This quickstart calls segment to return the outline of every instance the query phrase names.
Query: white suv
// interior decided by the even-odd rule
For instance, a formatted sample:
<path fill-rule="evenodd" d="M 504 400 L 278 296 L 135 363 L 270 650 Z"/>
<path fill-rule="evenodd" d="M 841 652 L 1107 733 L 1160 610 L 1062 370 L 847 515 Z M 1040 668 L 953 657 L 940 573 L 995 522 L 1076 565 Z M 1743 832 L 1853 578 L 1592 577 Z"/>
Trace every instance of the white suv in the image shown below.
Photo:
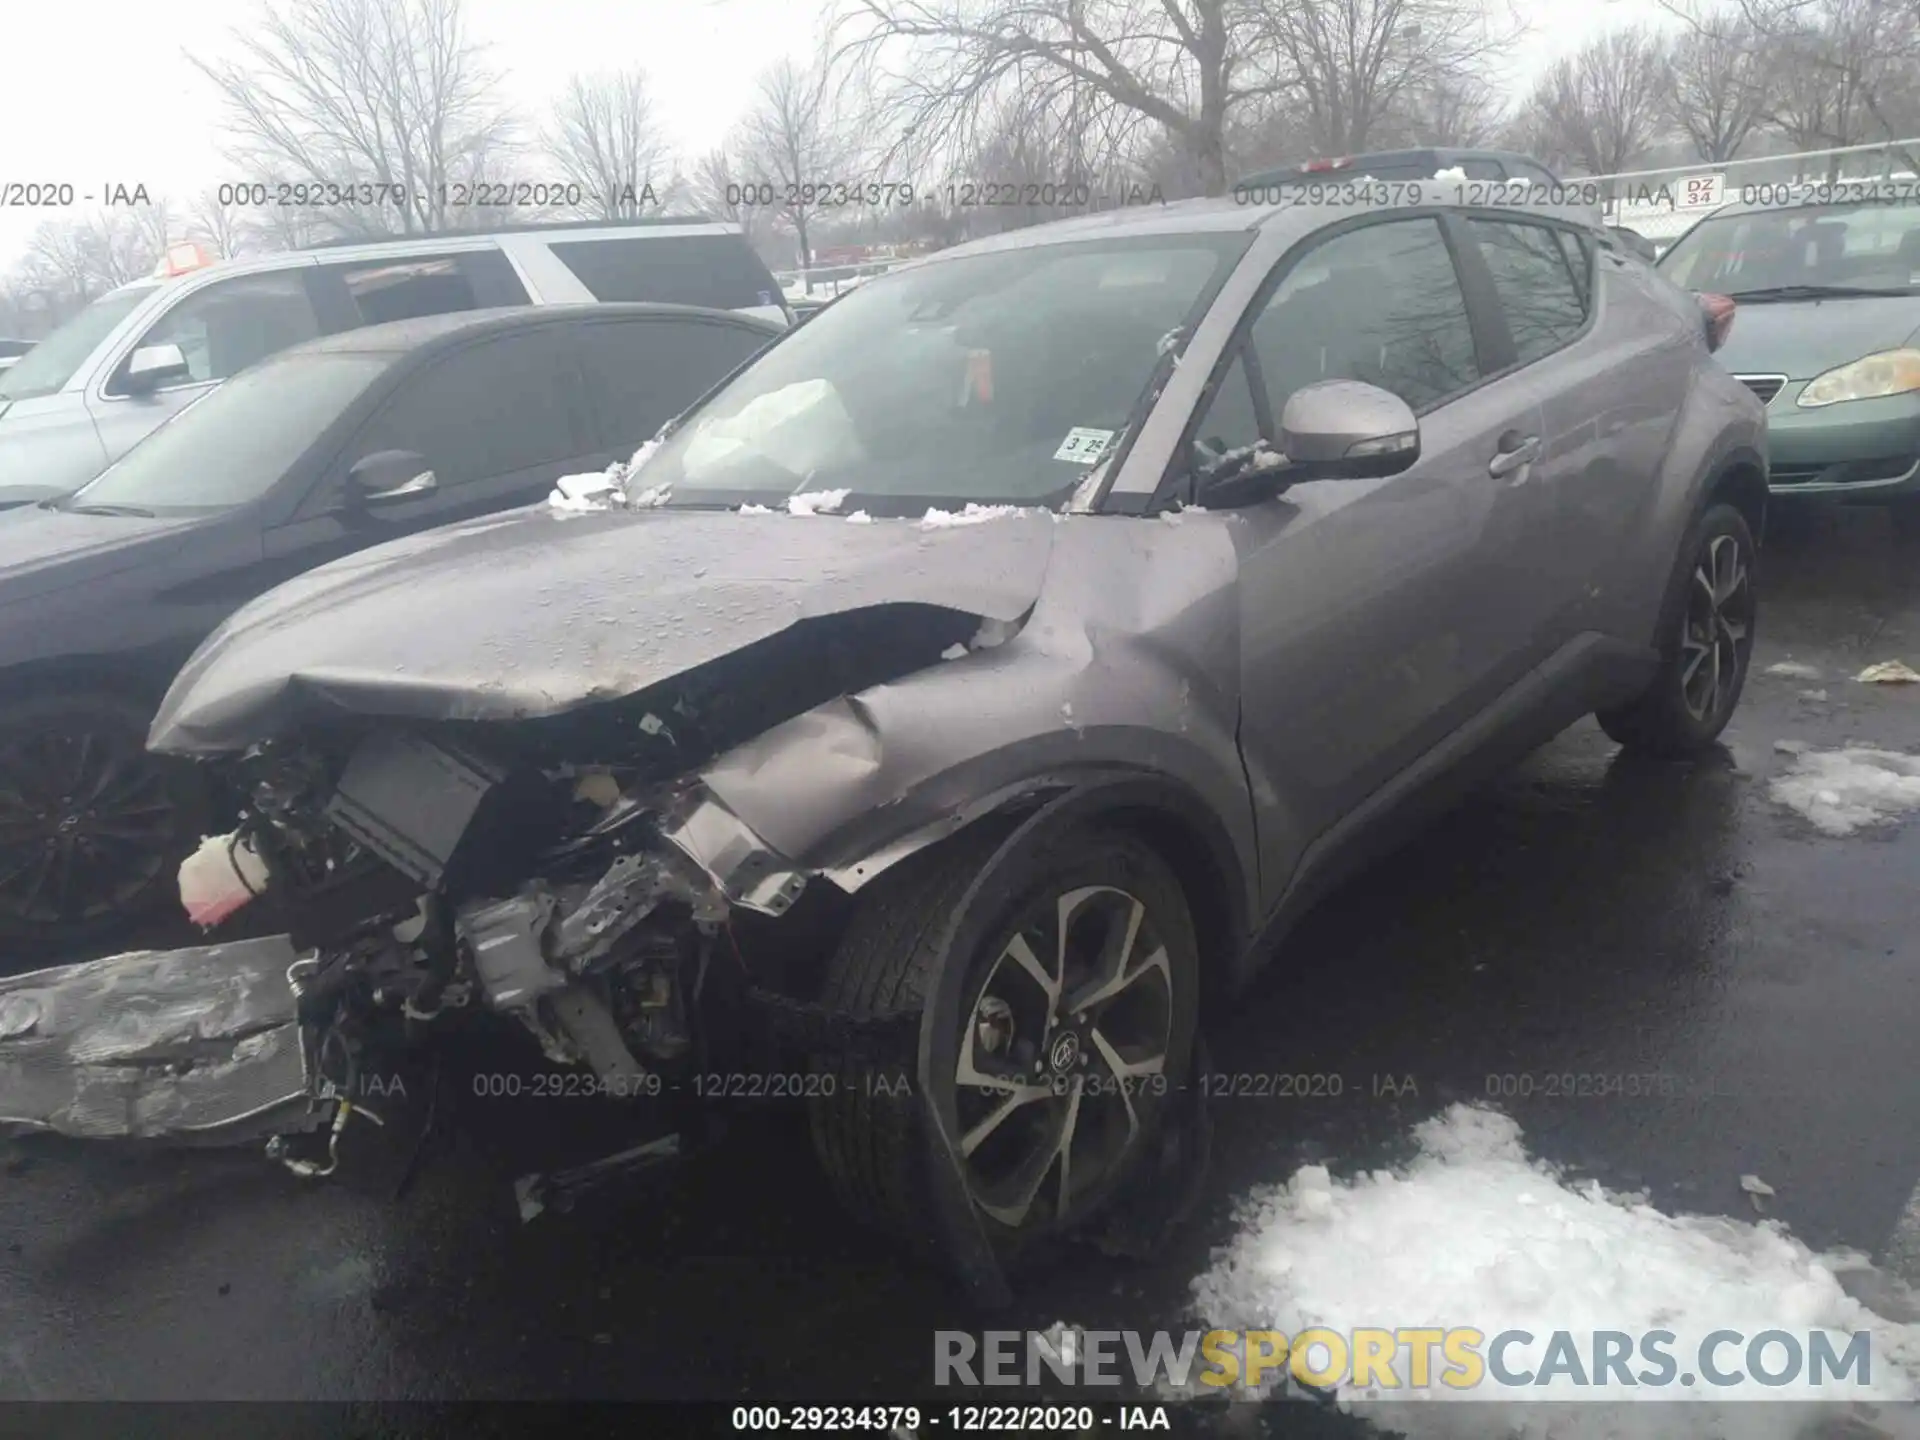
<path fill-rule="evenodd" d="M 221 262 L 128 285 L 95 301 L 0 374 L 0 509 L 69 493 L 89 481 L 172 415 L 249 364 L 309 338 L 391 320 L 492 307 L 628 301 L 675 303 L 741 311 L 791 323 L 793 316 L 778 286 L 736 226 L 703 221 L 651 220 L 550 225 L 348 244 Z"/>

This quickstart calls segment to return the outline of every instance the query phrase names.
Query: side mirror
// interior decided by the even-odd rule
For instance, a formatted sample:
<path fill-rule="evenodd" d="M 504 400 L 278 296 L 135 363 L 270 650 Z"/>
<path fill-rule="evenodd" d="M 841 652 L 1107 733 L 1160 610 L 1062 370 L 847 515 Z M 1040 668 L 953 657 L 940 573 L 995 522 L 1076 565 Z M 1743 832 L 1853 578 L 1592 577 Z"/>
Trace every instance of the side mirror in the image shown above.
<path fill-rule="evenodd" d="M 1420 457 L 1419 423 L 1404 399 L 1376 386 L 1348 379 L 1318 382 L 1295 391 L 1286 404 L 1280 423 L 1280 448 L 1287 458 L 1289 478 L 1296 483 L 1306 480 L 1379 478 L 1403 472 Z"/>
<path fill-rule="evenodd" d="M 355 462 L 347 473 L 349 505 L 374 506 L 417 497 L 433 492 L 437 487 L 437 479 L 424 456 L 412 451 L 390 450 L 372 453 Z"/>
<path fill-rule="evenodd" d="M 139 348 L 131 356 L 127 365 L 125 387 L 131 394 L 147 394 L 164 385 L 191 378 L 191 372 L 183 352 L 177 344 L 164 343 Z"/>

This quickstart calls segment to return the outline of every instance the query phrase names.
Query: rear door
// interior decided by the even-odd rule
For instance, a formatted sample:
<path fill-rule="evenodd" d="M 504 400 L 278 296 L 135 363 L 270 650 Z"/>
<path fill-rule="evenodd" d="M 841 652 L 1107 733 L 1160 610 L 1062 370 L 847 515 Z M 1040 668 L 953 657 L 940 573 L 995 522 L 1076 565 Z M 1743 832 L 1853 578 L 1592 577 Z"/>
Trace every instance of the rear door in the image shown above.
<path fill-rule="evenodd" d="M 492 246 L 429 254 L 412 254 L 320 263 L 315 272 L 316 299 L 328 334 L 392 321 L 530 303 L 530 297 L 504 253 Z"/>
<path fill-rule="evenodd" d="M 628 457 L 667 423 L 774 339 L 754 326 L 721 318 L 659 316 L 590 321 L 577 327 L 579 354 L 593 411 L 598 447 L 591 461 L 580 466 L 585 471 Z"/>
<path fill-rule="evenodd" d="M 1257 789 L 1276 789 L 1288 803 L 1261 807 L 1262 847 L 1286 872 L 1303 843 L 1317 836 L 1497 696 L 1526 669 L 1541 602 L 1534 550 L 1543 518 L 1524 483 L 1527 461 L 1500 458 L 1539 436 L 1540 401 L 1524 378 L 1511 375 L 1502 335 L 1486 323 L 1484 272 L 1465 264 L 1441 219 L 1431 216 L 1368 219 L 1338 227 L 1277 268 L 1268 297 L 1255 304 L 1236 368 L 1225 377 L 1201 433 L 1242 444 L 1249 424 L 1272 435 L 1294 390 L 1327 378 L 1363 379 L 1401 395 L 1420 418 L 1422 455 L 1406 472 L 1385 479 L 1299 483 L 1274 502 L 1245 510 L 1241 546 L 1243 691 L 1242 742 Z"/>
<path fill-rule="evenodd" d="M 1631 553 L 1656 494 L 1663 459 L 1690 382 L 1695 345 L 1679 323 L 1620 272 L 1628 265 L 1576 227 L 1510 213 L 1471 215 L 1461 221 L 1488 267 L 1517 361 L 1542 402 L 1541 453 L 1526 482 L 1553 519 L 1541 558 L 1543 580 L 1550 566 L 1560 579 L 1545 595 L 1553 601 L 1552 634 L 1560 644 L 1593 627 L 1612 604 L 1619 556 Z"/>
<path fill-rule="evenodd" d="M 656 302 L 741 311 L 784 323 L 789 318 L 779 286 L 740 233 L 716 227 L 682 232 L 636 227 L 629 231 L 570 236 L 563 232 L 541 239 L 547 247 L 595 300 L 603 302 Z"/>
<path fill-rule="evenodd" d="M 542 500 L 559 476 L 581 469 L 596 445 L 569 323 L 549 323 L 482 338 L 441 356 L 403 380 L 343 449 L 288 523 L 267 535 L 268 555 L 279 558 L 287 575 L 396 536 Z M 342 507 L 352 464 L 369 455 L 390 449 L 416 452 L 435 477 L 435 489 L 419 497 L 360 515 Z"/>

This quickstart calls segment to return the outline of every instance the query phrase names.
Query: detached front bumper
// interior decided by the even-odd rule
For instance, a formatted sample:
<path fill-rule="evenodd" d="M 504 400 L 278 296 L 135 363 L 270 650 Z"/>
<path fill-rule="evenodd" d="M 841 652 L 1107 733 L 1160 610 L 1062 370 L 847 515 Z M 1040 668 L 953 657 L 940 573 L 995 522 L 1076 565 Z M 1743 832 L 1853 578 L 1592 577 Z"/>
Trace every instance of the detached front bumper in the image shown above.
<path fill-rule="evenodd" d="M 1920 494 L 1920 395 L 1912 394 L 1846 402 L 1816 409 L 1802 409 L 1795 404 L 1807 381 L 1787 381 L 1767 406 L 1770 460 L 1770 489 L 1774 495 L 1852 495 L 1880 499 Z"/>
<path fill-rule="evenodd" d="M 288 969 L 297 957 L 284 935 L 180 950 L 137 952 L 0 979 L 0 1134 L 43 1131 L 87 1138 L 204 1138 L 222 1142 L 291 1128 L 308 1100 L 308 1082 Z"/>

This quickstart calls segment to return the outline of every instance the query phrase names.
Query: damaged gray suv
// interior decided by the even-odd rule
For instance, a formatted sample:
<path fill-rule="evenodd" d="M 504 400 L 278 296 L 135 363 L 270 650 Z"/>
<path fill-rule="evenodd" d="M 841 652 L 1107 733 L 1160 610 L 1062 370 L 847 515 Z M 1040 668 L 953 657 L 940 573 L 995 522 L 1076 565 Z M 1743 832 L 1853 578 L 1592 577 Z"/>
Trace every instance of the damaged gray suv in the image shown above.
<path fill-rule="evenodd" d="M 511 1014 L 604 1094 L 671 1098 L 748 1075 L 750 1092 L 803 1097 L 827 1176 L 853 1209 L 978 1276 L 1132 1203 L 1194 1123 L 1201 1017 L 1242 984 L 1312 898 L 1469 785 L 1590 712 L 1625 745 L 1671 757 L 1711 746 L 1739 698 L 1755 633 L 1754 569 L 1767 481 L 1762 407 L 1711 355 L 1729 320 L 1653 274 L 1583 211 L 1435 205 L 1413 185 L 1344 205 L 1177 204 L 1045 226 L 958 248 L 873 280 L 786 336 L 613 471 L 563 480 L 550 505 L 411 537 L 307 574 L 240 611 L 186 664 L 151 729 L 154 749 L 243 768 L 251 811 L 182 872 L 203 920 L 264 891 L 293 933 L 292 997 L 249 1000 L 245 1057 L 275 1080 L 126 1107 L 177 1129 L 243 1121 L 338 1135 L 383 1038 L 462 1010 Z"/>

